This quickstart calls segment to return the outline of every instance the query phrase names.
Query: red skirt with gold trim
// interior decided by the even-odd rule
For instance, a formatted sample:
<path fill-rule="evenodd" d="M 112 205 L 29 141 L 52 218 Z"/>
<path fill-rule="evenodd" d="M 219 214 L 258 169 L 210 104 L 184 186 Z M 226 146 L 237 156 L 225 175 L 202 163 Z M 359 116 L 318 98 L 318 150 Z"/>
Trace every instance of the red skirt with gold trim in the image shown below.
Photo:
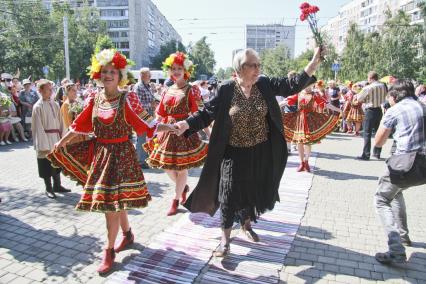
<path fill-rule="evenodd" d="M 81 199 L 76 207 L 77 210 L 101 212 L 114 212 L 136 208 L 142 208 L 146 206 L 151 199 L 151 197 L 148 191 L 141 168 L 137 160 L 136 152 L 130 141 L 118 143 L 108 144 L 99 143 L 94 140 L 89 140 L 68 145 L 60 150 L 51 152 L 47 157 L 54 166 L 62 168 L 64 173 L 69 176 L 78 183 L 85 186 Z"/>
<path fill-rule="evenodd" d="M 313 111 L 309 112 L 297 111 L 299 112 L 287 113 L 283 113 L 282 118 L 286 141 L 291 142 L 305 144 L 314 144 L 318 142 L 334 130 L 339 120 L 339 114 L 334 114 L 320 113 Z"/>
<path fill-rule="evenodd" d="M 199 138 L 197 132 L 189 136 L 190 137 L 178 136 L 173 133 L 161 133 L 157 136 L 143 145 L 144 150 L 148 153 L 149 156 L 146 161 L 149 166 L 155 168 L 175 170 L 182 170 L 197 167 L 203 164 L 207 155 L 208 145 Z"/>

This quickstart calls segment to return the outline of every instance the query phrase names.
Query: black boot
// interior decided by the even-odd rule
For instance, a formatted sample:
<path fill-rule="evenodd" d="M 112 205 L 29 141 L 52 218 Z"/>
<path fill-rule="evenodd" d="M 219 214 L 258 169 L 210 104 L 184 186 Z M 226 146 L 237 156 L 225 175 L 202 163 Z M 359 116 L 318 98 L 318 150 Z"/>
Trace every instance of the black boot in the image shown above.
<path fill-rule="evenodd" d="M 46 193 L 45 191 L 46 196 L 53 199 L 57 197 L 56 196 L 54 192 L 53 191 L 52 185 L 50 177 L 48 178 L 44 178 L 44 180 L 46 188 Z"/>
<path fill-rule="evenodd" d="M 61 184 L 60 173 L 53 175 L 53 191 L 56 192 L 62 193 L 71 192 L 71 190 L 64 188 Z"/>

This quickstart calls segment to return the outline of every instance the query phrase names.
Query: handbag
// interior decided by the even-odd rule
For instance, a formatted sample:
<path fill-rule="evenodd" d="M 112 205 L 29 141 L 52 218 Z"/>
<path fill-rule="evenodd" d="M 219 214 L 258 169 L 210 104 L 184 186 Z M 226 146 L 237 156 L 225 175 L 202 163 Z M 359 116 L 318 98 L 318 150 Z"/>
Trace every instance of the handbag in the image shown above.
<path fill-rule="evenodd" d="M 426 155 L 422 153 L 418 152 L 411 152 L 398 155 L 393 155 L 386 160 L 386 163 L 389 171 L 389 175 L 391 183 L 403 188 L 426 184 Z M 422 105 L 423 111 L 423 131 L 426 141 L 425 123 L 426 125 L 426 106 Z"/>

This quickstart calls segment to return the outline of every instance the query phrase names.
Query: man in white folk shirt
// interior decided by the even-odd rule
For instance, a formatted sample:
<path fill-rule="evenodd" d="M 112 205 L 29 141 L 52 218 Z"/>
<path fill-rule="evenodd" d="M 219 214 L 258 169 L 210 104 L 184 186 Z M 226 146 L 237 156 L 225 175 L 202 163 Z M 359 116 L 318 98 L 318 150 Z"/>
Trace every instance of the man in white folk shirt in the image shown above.
<path fill-rule="evenodd" d="M 60 169 L 52 167 L 51 163 L 46 157 L 49 152 L 54 149 L 54 144 L 60 140 L 65 133 L 63 126 L 59 105 L 52 100 L 52 83 L 45 79 L 40 79 L 37 84 L 37 88 L 41 98 L 34 104 L 32 112 L 32 122 L 31 126 L 33 135 L 33 141 L 34 147 L 37 153 L 37 160 L 39 177 L 44 179 L 46 190 L 46 195 L 50 198 L 56 198 L 55 192 L 69 192 L 71 191 L 61 186 Z M 53 179 L 53 188 L 52 183 L 51 179 Z"/>

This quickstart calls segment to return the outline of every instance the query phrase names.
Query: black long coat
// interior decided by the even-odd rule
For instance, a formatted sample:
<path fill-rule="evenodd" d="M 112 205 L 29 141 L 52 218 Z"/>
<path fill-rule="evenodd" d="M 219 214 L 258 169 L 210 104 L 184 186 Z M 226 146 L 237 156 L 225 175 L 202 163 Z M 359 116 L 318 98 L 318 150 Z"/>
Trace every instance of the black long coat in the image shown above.
<path fill-rule="evenodd" d="M 234 93 L 235 81 L 232 80 L 223 82 L 219 88 L 216 94 L 210 101 L 206 103 L 204 109 L 196 113 L 191 117 L 186 120 L 190 127 L 185 133 L 185 137 L 206 127 L 214 120 L 215 122 L 212 131 L 209 144 L 208 154 L 197 185 L 185 204 L 185 207 L 192 212 L 204 212 L 213 216 L 219 206 L 218 195 L 220 176 L 220 167 L 230 135 L 230 131 L 232 126 L 229 111 L 231 103 Z M 282 123 L 281 112 L 275 96 L 281 96 L 286 97 L 299 92 L 309 85 L 316 81 L 315 77 L 309 77 L 304 71 L 293 79 L 283 78 L 270 78 L 262 76 L 255 83 L 266 102 L 268 107 L 268 111 L 267 118 L 269 125 L 273 157 L 272 163 L 273 175 L 272 189 L 276 192 L 276 201 L 279 201 L 278 190 L 279 184 L 285 168 L 288 156 L 287 147 L 284 137 L 284 131 Z"/>

